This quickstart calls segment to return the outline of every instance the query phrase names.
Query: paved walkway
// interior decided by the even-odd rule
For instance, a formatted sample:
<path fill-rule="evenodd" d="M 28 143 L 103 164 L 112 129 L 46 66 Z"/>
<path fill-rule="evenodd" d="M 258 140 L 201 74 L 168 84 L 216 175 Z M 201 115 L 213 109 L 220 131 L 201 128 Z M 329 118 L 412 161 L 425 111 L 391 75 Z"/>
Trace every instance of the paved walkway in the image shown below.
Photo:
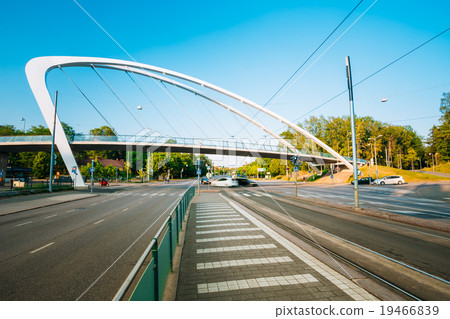
<path fill-rule="evenodd" d="M 83 193 L 75 192 L 62 192 L 64 193 L 48 194 L 24 195 L 19 197 L 14 196 L 10 198 L 4 198 L 0 199 L 0 216 L 8 214 L 15 213 L 32 209 L 44 207 L 62 203 L 86 198 L 96 196 L 96 194 Z"/>
<path fill-rule="evenodd" d="M 257 220 L 238 206 L 222 197 L 217 193 L 203 193 L 199 196 L 196 196 L 192 202 L 181 261 L 176 300 L 313 300 L 377 300 L 374 296 L 304 251 Z"/>

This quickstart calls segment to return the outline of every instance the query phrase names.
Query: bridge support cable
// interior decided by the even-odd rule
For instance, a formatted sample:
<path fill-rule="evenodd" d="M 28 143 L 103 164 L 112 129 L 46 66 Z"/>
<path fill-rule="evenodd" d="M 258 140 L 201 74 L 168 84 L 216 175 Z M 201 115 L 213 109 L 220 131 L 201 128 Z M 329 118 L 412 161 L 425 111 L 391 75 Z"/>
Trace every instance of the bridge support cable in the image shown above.
<path fill-rule="evenodd" d="M 164 83 L 165 82 L 159 81 L 161 84 L 161 85 L 154 79 L 153 79 L 160 87 L 175 103 L 196 125 L 204 136 L 207 138 L 208 136 L 205 132 L 201 127 L 199 123 L 195 120 L 195 118 L 191 116 L 191 114 L 187 111 L 185 107 L 182 106 L 182 105 L 175 97 L 170 91 Z M 174 85 L 176 87 L 177 87 L 175 83 Z"/>
<path fill-rule="evenodd" d="M 360 84 L 389 67 L 402 59 L 417 50 L 450 30 L 450 28 L 447 28 L 435 36 L 429 39 L 401 56 L 374 72 L 369 75 L 353 85 L 353 87 L 355 87 Z M 342 95 L 346 93 L 347 93 L 348 90 L 344 90 L 316 107 L 315 107 L 306 113 L 302 115 L 293 121 L 297 121 L 309 114 L 320 108 Z M 277 132 L 284 128 L 284 126 L 274 131 Z"/>
<path fill-rule="evenodd" d="M 207 107 L 202 98 L 200 98 L 196 93 L 195 95 L 196 97 L 200 103 L 207 111 L 214 120 L 218 123 L 218 127 L 220 127 L 223 131 L 220 133 L 224 136 L 222 137 L 227 137 L 231 136 L 231 135 L 217 118 L 211 110 Z"/>
<path fill-rule="evenodd" d="M 367 13 L 378 0 L 376 0 L 354 21 L 327 49 L 298 77 L 291 83 L 289 87 L 282 92 L 281 95 L 278 95 L 283 89 L 306 64 L 330 38 L 339 28 L 350 16 L 359 6 L 364 0 L 361 0 L 333 30 L 301 65 L 285 82 L 272 96 L 263 106 L 264 107 L 270 108 L 269 104 L 277 95 L 279 96 L 275 99 L 271 105 L 275 105 L 302 77 L 326 54 L 352 27 Z M 258 120 L 264 115 L 259 111 L 253 116 L 255 117 L 259 115 Z M 244 124 L 248 126 L 248 123 Z"/>
<path fill-rule="evenodd" d="M 61 66 L 58 66 L 58 67 L 66 76 L 70 81 L 76 88 L 80 93 L 94 109 L 102 118 L 111 128 L 116 136 L 119 138 L 121 138 L 120 137 L 114 127 L 99 110 L 84 93 L 69 76 L 63 69 Z"/>
<path fill-rule="evenodd" d="M 98 76 L 110 90 L 117 99 L 126 110 L 141 128 L 144 130 L 145 128 L 141 123 L 134 115 L 130 110 L 130 105 L 113 87 L 110 82 L 106 80 L 102 74 L 97 69 L 92 63 L 91 66 L 94 71 Z M 150 126 L 146 123 L 148 127 Z"/>
<path fill-rule="evenodd" d="M 131 71 L 125 71 L 125 72 L 146 98 L 156 110 L 159 114 L 173 131 L 175 132 L 177 136 L 182 136 L 175 128 L 170 122 L 158 108 L 150 98 L 139 85 L 132 77 L 130 74 L 130 72 L 136 77 L 151 95 L 153 95 L 151 91 L 145 84 L 141 79 L 139 79 L 135 73 Z"/>

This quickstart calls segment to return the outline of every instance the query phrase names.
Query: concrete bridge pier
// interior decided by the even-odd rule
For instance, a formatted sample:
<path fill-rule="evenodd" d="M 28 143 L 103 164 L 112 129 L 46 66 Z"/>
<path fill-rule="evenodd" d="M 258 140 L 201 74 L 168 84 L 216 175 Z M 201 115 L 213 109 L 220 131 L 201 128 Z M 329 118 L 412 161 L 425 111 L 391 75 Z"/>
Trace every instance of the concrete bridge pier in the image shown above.
<path fill-rule="evenodd" d="M 9 155 L 7 152 L 0 152 L 0 186 L 4 186 L 6 177 L 7 166 Z"/>

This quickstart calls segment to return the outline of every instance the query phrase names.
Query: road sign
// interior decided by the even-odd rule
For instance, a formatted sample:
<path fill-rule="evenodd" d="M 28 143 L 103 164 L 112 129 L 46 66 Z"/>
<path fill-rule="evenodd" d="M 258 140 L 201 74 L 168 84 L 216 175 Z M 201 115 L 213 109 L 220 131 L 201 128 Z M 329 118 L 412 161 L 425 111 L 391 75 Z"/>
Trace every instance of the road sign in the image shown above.
<path fill-rule="evenodd" d="M 92 173 L 96 170 L 94 169 L 96 168 L 92 167 L 90 168 L 89 169 L 89 173 Z"/>
<path fill-rule="evenodd" d="M 299 167 L 297 166 L 295 166 L 294 169 L 295 172 L 298 172 L 299 171 Z"/>
<path fill-rule="evenodd" d="M 197 175 L 201 175 L 201 169 L 198 169 L 197 171 Z"/>
<path fill-rule="evenodd" d="M 331 174 L 331 178 L 332 180 L 334 176 L 332 175 L 334 174 Z"/>

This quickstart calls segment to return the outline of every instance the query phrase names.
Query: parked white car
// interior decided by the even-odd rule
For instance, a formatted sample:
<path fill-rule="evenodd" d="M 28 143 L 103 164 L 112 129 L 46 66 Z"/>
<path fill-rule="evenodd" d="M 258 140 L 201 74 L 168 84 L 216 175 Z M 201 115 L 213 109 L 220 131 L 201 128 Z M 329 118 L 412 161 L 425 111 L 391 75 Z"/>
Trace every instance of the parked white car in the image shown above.
<path fill-rule="evenodd" d="M 219 177 L 221 178 L 213 179 L 211 182 L 211 186 L 224 187 L 233 187 L 238 186 L 238 182 L 234 179 L 230 177 Z"/>
<path fill-rule="evenodd" d="M 391 176 L 387 176 L 380 179 L 376 179 L 374 182 L 375 184 L 380 185 L 396 184 L 400 185 L 405 183 L 405 181 L 403 177 L 398 175 L 393 175 Z"/>

